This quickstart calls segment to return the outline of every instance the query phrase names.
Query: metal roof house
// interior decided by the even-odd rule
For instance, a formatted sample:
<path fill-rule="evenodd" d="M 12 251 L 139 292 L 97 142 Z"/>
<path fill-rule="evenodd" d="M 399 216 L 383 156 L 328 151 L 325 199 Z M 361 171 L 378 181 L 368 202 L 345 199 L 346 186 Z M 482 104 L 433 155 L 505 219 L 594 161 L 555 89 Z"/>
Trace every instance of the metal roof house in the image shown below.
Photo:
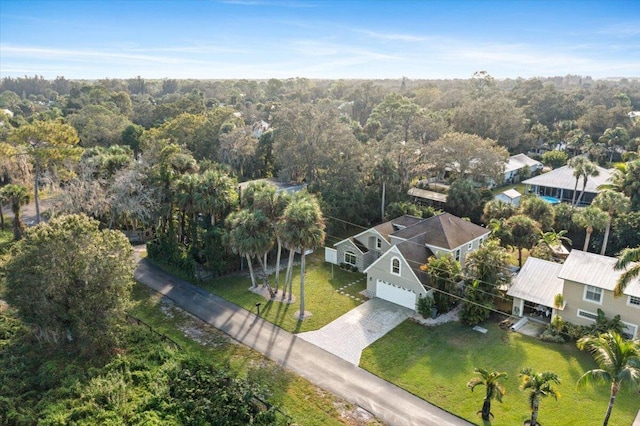
<path fill-rule="evenodd" d="M 564 166 L 523 181 L 524 182 L 527 193 L 534 193 L 540 196 L 552 197 L 556 198 L 562 202 L 572 202 L 576 180 L 573 167 L 568 166 Z M 599 176 L 588 177 L 586 188 L 580 204 L 583 206 L 590 205 L 597 194 L 599 186 L 608 182 L 611 177 L 611 171 L 607 169 L 597 166 Z M 581 177 L 578 182 L 576 197 L 577 198 L 583 187 L 583 180 Z"/>
<path fill-rule="evenodd" d="M 578 325 L 588 325 L 595 322 L 600 308 L 609 319 L 619 314 L 624 327 L 623 334 L 628 338 L 640 338 L 640 279 L 633 280 L 625 289 L 622 297 L 614 297 L 613 293 L 617 280 L 623 272 L 614 270 L 615 258 L 573 249 L 563 265 L 529 257 L 506 294 L 513 297 L 512 314 L 518 316 L 539 316 L 540 311 L 544 313 L 543 317 L 547 322 L 554 315 L 559 315 L 565 320 Z M 556 306 L 556 294 L 562 294 L 563 306 Z"/>

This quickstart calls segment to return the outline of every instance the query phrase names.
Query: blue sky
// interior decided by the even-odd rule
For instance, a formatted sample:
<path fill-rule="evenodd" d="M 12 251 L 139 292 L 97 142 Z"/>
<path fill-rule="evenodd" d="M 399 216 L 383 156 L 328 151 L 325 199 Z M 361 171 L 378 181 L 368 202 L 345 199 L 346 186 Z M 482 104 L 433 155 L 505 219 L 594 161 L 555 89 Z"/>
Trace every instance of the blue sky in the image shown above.
<path fill-rule="evenodd" d="M 314 78 L 399 78 L 405 76 L 412 79 L 469 78 L 476 71 L 484 70 L 496 78 L 578 75 L 597 77 L 640 77 L 640 0 L 618 1 L 346 1 L 242 0 L 230 1 L 52 1 L 0 0 L 0 77 L 41 75 L 49 79 L 61 76 L 72 79 L 128 78 L 139 75 L 145 78 L 241 78 L 254 79 L 299 77 Z"/>

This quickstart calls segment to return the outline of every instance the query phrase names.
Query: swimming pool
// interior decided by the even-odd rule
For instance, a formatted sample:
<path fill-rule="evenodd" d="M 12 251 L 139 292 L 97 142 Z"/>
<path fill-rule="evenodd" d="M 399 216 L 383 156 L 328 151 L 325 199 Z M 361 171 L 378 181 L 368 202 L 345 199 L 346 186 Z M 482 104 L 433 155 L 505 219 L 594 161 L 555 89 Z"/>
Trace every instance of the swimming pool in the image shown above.
<path fill-rule="evenodd" d="M 558 198 L 549 196 L 541 196 L 543 195 L 539 196 L 539 197 L 548 203 L 553 205 L 561 203 L 560 202 L 560 200 Z"/>

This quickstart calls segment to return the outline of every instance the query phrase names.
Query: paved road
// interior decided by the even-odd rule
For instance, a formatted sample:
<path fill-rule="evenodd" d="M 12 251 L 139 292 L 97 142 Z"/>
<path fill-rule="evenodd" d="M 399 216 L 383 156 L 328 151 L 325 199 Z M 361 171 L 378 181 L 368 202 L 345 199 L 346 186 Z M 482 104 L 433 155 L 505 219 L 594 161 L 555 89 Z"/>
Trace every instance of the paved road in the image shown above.
<path fill-rule="evenodd" d="M 177 305 L 226 333 L 236 340 L 262 353 L 279 364 L 324 389 L 357 405 L 370 412 L 388 425 L 397 426 L 429 425 L 440 426 L 460 426 L 471 424 L 432 405 L 419 398 L 318 347 L 302 339 L 223 299 L 170 275 L 142 259 L 136 270 L 135 279 L 173 300 Z"/>

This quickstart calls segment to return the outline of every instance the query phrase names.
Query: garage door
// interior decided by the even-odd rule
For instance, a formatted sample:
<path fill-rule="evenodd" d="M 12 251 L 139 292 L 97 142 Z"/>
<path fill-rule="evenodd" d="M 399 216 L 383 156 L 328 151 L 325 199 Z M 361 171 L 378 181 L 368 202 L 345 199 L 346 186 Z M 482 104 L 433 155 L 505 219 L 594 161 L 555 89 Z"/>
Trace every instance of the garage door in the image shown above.
<path fill-rule="evenodd" d="M 416 310 L 416 294 L 412 291 L 385 282 L 381 280 L 377 280 L 376 293 L 376 297 L 380 298 L 411 309 Z"/>

